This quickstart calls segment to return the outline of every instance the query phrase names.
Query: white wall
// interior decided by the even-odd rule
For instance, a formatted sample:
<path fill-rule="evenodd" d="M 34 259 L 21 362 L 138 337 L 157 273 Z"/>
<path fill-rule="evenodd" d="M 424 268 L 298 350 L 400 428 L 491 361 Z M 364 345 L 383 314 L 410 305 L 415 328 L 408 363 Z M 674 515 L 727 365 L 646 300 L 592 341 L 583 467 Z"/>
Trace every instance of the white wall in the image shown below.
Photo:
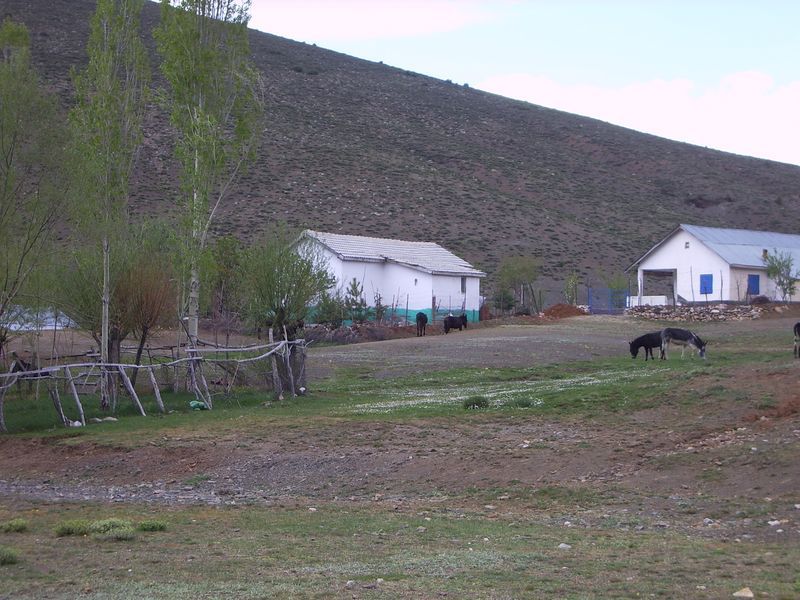
<path fill-rule="evenodd" d="M 337 277 L 339 289 L 344 293 L 354 277 L 362 286 L 365 299 L 369 306 L 375 306 L 375 293 L 379 293 L 383 304 L 388 306 L 395 302 L 397 307 L 404 309 L 408 306 L 409 311 L 415 311 L 430 309 L 431 305 L 432 285 L 432 275 L 427 273 L 394 263 L 374 263 L 355 261 L 342 261 L 341 277 Z"/>
<path fill-rule="evenodd" d="M 642 281 L 642 272 L 648 270 L 676 270 L 675 292 L 688 301 L 721 300 L 736 300 L 731 295 L 731 275 L 729 265 L 720 257 L 701 243 L 698 239 L 684 231 L 680 230 L 658 248 L 639 265 L 639 281 Z M 700 274 L 712 274 L 713 290 L 708 296 L 700 294 Z"/>
<path fill-rule="evenodd" d="M 467 314 L 470 320 L 477 320 L 480 306 L 480 279 L 476 277 L 466 277 L 466 293 L 461 292 L 461 276 L 434 275 L 399 264 L 390 262 L 370 262 L 342 260 L 322 246 L 318 245 L 323 259 L 327 262 L 328 270 L 337 280 L 336 288 L 344 295 L 353 277 L 363 286 L 364 298 L 369 306 L 374 307 L 375 292 L 380 293 L 383 305 L 389 306 L 394 302 L 398 310 L 408 309 L 412 315 L 419 311 L 424 311 L 430 316 L 432 307 L 432 297 L 436 296 L 439 305 L 442 310 L 452 309 L 454 313 L 460 312 L 462 305 L 466 305 Z"/>
<path fill-rule="evenodd" d="M 436 296 L 437 303 L 442 311 L 448 310 L 455 314 L 460 314 L 463 307 L 472 320 L 471 311 L 478 311 L 480 307 L 480 279 L 476 277 L 466 277 L 466 291 L 462 292 L 461 282 L 462 276 L 455 276 L 435 275 L 433 279 L 433 295 Z"/>

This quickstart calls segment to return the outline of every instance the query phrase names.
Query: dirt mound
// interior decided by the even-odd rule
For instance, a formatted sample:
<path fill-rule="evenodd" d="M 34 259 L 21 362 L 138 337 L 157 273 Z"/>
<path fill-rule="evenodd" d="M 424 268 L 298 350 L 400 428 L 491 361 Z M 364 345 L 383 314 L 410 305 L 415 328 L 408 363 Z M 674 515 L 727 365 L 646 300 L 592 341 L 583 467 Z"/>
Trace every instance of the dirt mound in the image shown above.
<path fill-rule="evenodd" d="M 373 323 L 364 323 L 332 329 L 322 326 L 305 327 L 304 336 L 307 342 L 323 342 L 337 344 L 347 344 L 371 341 L 382 341 L 416 336 L 416 330 L 414 326 L 390 326 Z"/>
<path fill-rule="evenodd" d="M 546 317 L 559 319 L 576 316 L 581 316 L 586 314 L 583 310 L 573 305 L 559 303 L 545 309 L 544 314 Z"/>

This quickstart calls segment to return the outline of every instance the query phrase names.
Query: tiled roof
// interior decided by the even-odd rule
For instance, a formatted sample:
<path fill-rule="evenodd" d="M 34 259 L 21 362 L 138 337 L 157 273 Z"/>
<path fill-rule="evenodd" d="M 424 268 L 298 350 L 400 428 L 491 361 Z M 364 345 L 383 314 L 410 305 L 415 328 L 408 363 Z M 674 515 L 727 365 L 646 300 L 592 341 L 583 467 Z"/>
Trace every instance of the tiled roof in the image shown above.
<path fill-rule="evenodd" d="M 395 262 L 423 271 L 435 274 L 443 274 L 482 277 L 486 274 L 434 242 L 418 242 L 320 232 L 306 229 L 301 235 L 316 240 L 343 260 L 374 262 Z"/>

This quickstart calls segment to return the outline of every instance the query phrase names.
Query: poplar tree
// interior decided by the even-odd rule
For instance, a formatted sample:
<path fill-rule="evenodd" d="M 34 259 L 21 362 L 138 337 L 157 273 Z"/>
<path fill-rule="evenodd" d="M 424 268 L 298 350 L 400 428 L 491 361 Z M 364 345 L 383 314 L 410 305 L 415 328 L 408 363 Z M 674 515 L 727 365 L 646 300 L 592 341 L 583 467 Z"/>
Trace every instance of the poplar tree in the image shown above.
<path fill-rule="evenodd" d="M 30 63 L 30 37 L 27 28 L 6 18 L 0 25 L 0 357 L 12 332 L 12 325 L 25 309 L 24 304 L 25 286 L 46 257 L 46 250 L 58 225 L 63 221 L 68 189 L 64 179 L 67 161 L 65 150 L 67 139 L 55 98 L 43 91 L 36 73 Z"/>
<path fill-rule="evenodd" d="M 263 97 L 261 77 L 250 61 L 247 27 L 250 3 L 231 0 L 162 0 L 161 23 L 154 33 L 161 58 L 161 70 L 169 85 L 166 98 L 172 124 L 178 133 L 175 152 L 181 173 L 180 203 L 184 210 L 185 251 L 189 280 L 185 311 L 190 345 L 197 342 L 200 300 L 201 256 L 207 246 L 212 223 L 244 166 L 254 157 L 261 132 Z"/>
<path fill-rule="evenodd" d="M 109 320 L 112 284 L 110 267 L 113 234 L 126 225 L 130 178 L 142 137 L 141 130 L 145 112 L 149 80 L 149 68 L 146 54 L 139 32 L 139 22 L 144 0 L 97 0 L 97 7 L 91 21 L 89 42 L 87 46 L 88 66 L 80 73 L 72 72 L 78 101 L 70 116 L 75 131 L 76 148 L 84 163 L 78 175 L 84 200 L 80 217 L 92 227 L 85 230 L 98 236 L 102 254 L 102 316 L 100 349 L 102 366 L 109 362 Z M 101 386 L 101 406 L 108 407 L 109 381 L 106 370 L 101 367 L 103 382 Z"/>

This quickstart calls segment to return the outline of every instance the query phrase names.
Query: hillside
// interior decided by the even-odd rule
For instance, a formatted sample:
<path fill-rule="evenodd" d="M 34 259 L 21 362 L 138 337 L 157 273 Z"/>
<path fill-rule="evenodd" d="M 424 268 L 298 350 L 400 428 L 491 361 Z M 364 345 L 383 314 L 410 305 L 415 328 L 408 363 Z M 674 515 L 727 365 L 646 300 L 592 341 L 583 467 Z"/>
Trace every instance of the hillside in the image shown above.
<path fill-rule="evenodd" d="M 555 301 L 566 271 L 576 266 L 588 283 L 598 283 L 602 273 L 619 272 L 681 222 L 791 232 L 800 231 L 800 167 L 724 153 L 643 134 L 602 122 L 502 97 L 255 31 L 251 33 L 251 51 L 267 83 L 267 118 L 258 162 L 243 178 L 217 223 L 217 232 L 252 239 L 273 220 L 328 231 L 438 242 L 491 274 L 504 255 L 537 255 L 543 263 L 542 283 Z M 0 12 L 26 24 L 31 29 L 34 61 L 45 82 L 62 96 L 65 107 L 71 102 L 70 66 L 82 66 L 93 2 L 86 0 L 4 0 Z M 148 120 L 145 144 L 131 194 L 135 215 L 157 215 L 172 212 L 175 184 L 170 133 L 165 114 L 154 106 Z M 147 3 L 142 23 L 154 70 L 158 67 L 150 31 L 160 16 L 157 4 Z"/>

